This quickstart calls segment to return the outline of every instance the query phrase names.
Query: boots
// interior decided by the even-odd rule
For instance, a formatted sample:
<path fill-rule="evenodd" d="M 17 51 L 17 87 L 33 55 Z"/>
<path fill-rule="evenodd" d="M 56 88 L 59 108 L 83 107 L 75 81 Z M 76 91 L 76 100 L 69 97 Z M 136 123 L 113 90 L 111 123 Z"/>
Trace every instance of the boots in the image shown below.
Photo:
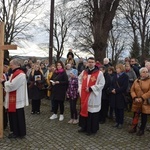
<path fill-rule="evenodd" d="M 139 136 L 140 136 L 144 135 L 144 131 L 143 130 L 139 130 L 136 135 Z"/>
<path fill-rule="evenodd" d="M 130 128 L 128 132 L 131 133 L 135 133 L 136 132 L 136 128 L 131 128 L 131 130 Z"/>

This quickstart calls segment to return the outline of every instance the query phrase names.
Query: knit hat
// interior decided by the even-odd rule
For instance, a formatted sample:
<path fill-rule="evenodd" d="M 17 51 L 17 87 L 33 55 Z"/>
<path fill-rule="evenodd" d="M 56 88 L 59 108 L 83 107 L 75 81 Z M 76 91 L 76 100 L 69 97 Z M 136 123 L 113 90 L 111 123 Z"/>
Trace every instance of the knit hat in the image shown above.
<path fill-rule="evenodd" d="M 73 69 L 69 72 L 71 73 L 75 76 L 78 76 L 78 70 L 77 69 Z"/>

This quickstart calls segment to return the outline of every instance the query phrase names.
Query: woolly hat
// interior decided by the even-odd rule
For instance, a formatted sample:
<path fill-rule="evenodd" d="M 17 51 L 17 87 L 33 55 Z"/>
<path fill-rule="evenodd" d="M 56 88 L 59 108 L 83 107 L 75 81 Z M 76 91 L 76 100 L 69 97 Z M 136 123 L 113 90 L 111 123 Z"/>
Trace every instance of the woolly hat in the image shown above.
<path fill-rule="evenodd" d="M 77 69 L 73 69 L 69 72 L 71 73 L 75 76 L 78 76 L 78 70 Z"/>

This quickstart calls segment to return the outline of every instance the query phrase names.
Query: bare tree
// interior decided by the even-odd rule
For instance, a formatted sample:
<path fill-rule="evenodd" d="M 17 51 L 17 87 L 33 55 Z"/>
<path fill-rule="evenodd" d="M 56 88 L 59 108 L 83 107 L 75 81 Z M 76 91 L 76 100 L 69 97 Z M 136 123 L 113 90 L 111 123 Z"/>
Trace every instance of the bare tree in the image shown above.
<path fill-rule="evenodd" d="M 81 37 L 83 37 L 80 41 L 80 43 L 88 48 L 90 47 L 93 49 L 95 58 L 100 61 L 102 62 L 103 59 L 106 55 L 106 49 L 108 45 L 107 42 L 109 36 L 109 32 L 112 28 L 112 21 L 114 18 L 120 0 L 84 0 L 78 9 L 82 12 L 81 17 L 79 20 L 81 24 L 83 30 L 82 35 L 80 32 Z M 85 43 L 85 45 L 83 44 L 81 43 Z M 84 36 L 85 33 L 85 38 Z M 87 45 L 90 44 L 92 45 Z"/>
<path fill-rule="evenodd" d="M 134 40 L 131 47 L 130 56 L 131 58 L 135 58 L 139 60 L 140 58 L 140 47 L 138 39 L 137 35 L 136 37 L 135 35 Z"/>
<path fill-rule="evenodd" d="M 56 60 L 54 61 L 60 60 L 64 52 L 64 44 L 67 44 L 70 39 L 70 32 L 72 32 L 71 29 L 74 22 L 77 14 L 76 13 L 74 8 L 70 7 L 66 7 L 66 6 L 61 4 L 62 5 L 58 5 L 55 7 L 54 24 L 54 30 L 53 34 L 54 38 L 54 50 L 56 53 Z M 42 21 L 45 29 L 46 31 L 50 32 L 49 27 L 49 18 L 46 18 L 45 16 L 46 21 Z M 48 15 L 48 11 L 45 15 L 46 16 Z"/>
<path fill-rule="evenodd" d="M 141 60 L 143 60 L 147 58 L 147 50 L 148 48 L 146 42 L 149 36 L 150 32 L 149 28 L 150 26 L 150 1 L 148 0 L 133 0 L 135 1 L 127 0 L 122 0 L 120 8 L 121 12 L 123 13 L 129 24 L 132 30 L 132 32 L 130 32 L 130 34 L 133 38 L 134 42 L 132 43 L 135 43 L 138 37 L 138 41 L 140 44 L 140 48 Z"/>
<path fill-rule="evenodd" d="M 36 12 L 39 7 L 40 9 L 40 5 L 41 7 L 43 3 L 42 1 L 40 2 L 37 0 L 0 0 L 0 7 L 1 5 L 0 12 L 0 21 L 3 21 L 5 24 L 5 41 L 4 39 L 5 44 L 11 44 L 17 36 L 21 35 L 21 37 L 26 35 L 25 30 L 27 30 L 27 28 L 31 23 L 37 16 L 37 12 Z M 7 50 L 5 53 L 5 57 L 9 57 L 9 53 Z"/>
<path fill-rule="evenodd" d="M 125 49 L 125 41 L 121 41 L 121 33 L 116 30 L 111 30 L 108 42 L 109 46 L 109 50 L 111 54 L 111 58 L 110 56 L 113 65 L 116 65 L 118 63 L 119 59 L 120 58 L 121 58 L 123 53 Z"/>

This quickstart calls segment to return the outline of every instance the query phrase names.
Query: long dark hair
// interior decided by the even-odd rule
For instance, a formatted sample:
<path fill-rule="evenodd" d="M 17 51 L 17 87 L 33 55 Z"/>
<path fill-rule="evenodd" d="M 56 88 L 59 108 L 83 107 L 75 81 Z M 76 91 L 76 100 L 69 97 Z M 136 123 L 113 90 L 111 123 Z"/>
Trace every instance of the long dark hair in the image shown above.
<path fill-rule="evenodd" d="M 57 68 L 57 64 L 60 63 L 63 69 L 65 69 L 63 62 L 59 60 L 59 61 L 58 60 L 55 64 L 56 70 Z"/>

